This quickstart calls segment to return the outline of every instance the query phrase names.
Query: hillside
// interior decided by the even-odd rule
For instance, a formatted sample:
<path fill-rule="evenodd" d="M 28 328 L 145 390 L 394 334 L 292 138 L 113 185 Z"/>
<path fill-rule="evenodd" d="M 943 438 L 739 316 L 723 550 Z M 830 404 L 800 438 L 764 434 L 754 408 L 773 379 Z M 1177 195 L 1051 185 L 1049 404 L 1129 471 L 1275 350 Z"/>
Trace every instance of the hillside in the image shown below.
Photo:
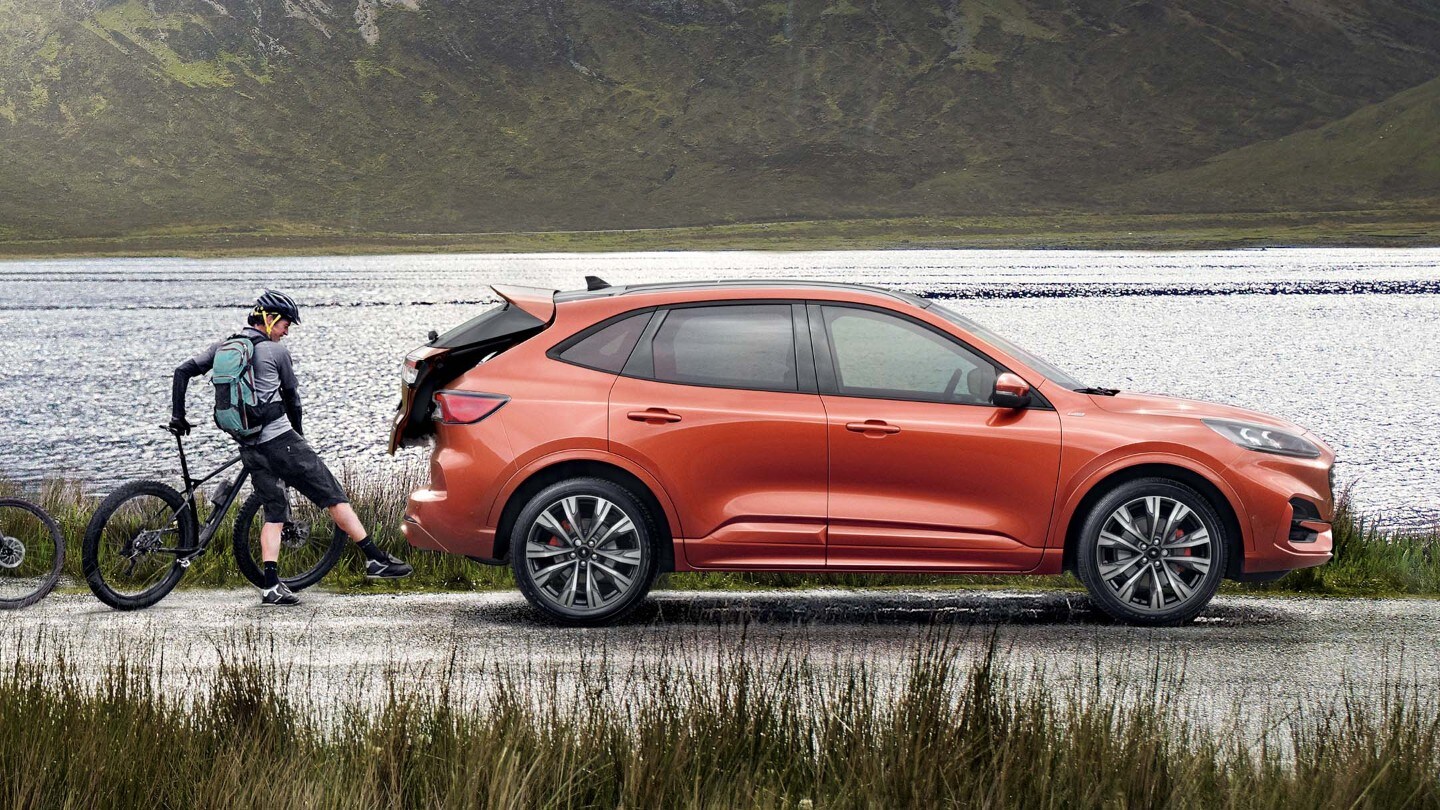
<path fill-rule="evenodd" d="M 333 228 L 397 233 L 649 227 L 774 220 L 1095 212 L 1237 204 L 1296 207 L 1311 199 L 1344 200 L 1358 188 L 1374 206 L 1435 196 L 1422 178 L 1411 182 L 1366 157 L 1367 132 L 1415 144 L 1433 172 L 1433 85 L 1416 86 L 1440 73 L 1440 6 L 1426 0 L 1223 0 L 1156 2 L 1056 0 L 809 1 L 676 0 L 0 0 L 0 239 L 95 236 L 183 228 Z M 1342 169 L 1269 169 L 1317 137 L 1355 158 Z M 1275 184 L 1232 199 L 1224 189 L 1267 177 Z"/>
<path fill-rule="evenodd" d="M 1197 168 L 1161 174 L 1139 182 L 1117 194 L 1129 200 L 1148 200 L 1160 210 L 1279 210 L 1308 206 L 1311 210 L 1361 208 L 1399 201 L 1440 200 L 1440 78 L 1361 109 L 1332 124 L 1221 154 Z"/>

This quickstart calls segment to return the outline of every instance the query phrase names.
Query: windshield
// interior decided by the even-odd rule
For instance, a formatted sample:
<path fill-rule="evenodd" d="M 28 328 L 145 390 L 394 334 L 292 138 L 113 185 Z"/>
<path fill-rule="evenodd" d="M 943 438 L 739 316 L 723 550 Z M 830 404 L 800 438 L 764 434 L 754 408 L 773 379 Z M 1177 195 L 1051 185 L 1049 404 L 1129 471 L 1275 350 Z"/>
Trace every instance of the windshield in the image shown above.
<path fill-rule="evenodd" d="M 1079 390 L 1089 387 L 1063 370 L 983 326 L 939 303 L 933 303 L 931 310 L 978 337 L 1017 358 L 1052 381 L 1070 390 Z"/>

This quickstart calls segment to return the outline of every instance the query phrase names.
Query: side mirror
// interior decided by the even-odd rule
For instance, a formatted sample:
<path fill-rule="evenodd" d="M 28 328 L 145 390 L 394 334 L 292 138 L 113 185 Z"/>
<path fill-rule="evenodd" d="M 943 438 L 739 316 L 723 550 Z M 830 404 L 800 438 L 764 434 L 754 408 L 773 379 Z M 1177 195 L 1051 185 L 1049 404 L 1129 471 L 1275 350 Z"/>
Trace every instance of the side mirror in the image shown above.
<path fill-rule="evenodd" d="M 992 401 L 995 406 L 1006 408 L 1019 409 L 1029 407 L 1031 400 L 1031 388 L 1028 383 L 1014 373 L 1006 372 L 999 375 L 996 379 Z"/>

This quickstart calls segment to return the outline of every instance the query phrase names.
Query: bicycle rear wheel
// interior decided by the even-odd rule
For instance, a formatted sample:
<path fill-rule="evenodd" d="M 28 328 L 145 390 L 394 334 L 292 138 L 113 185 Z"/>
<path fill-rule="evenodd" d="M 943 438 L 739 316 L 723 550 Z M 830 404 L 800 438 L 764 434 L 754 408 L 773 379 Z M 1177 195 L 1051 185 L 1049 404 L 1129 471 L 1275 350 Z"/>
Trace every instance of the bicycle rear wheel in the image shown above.
<path fill-rule="evenodd" d="M 315 585 L 333 568 L 349 541 L 347 536 L 332 520 L 327 513 L 287 487 L 291 515 L 283 528 L 278 564 L 280 578 L 293 592 Z M 252 493 L 241 508 L 234 527 L 234 554 L 239 570 L 256 587 L 263 586 L 263 567 L 260 538 L 264 522 L 263 505 L 259 495 Z"/>
<path fill-rule="evenodd" d="M 37 505 L 18 499 L 0 499 L 0 609 L 15 609 L 29 606 L 48 595 L 58 582 L 65 559 L 65 541 L 62 531 L 54 519 Z"/>
<path fill-rule="evenodd" d="M 152 606 L 174 589 L 185 571 L 176 561 L 179 555 L 193 551 L 197 544 L 192 521 L 179 514 L 186 504 L 183 496 L 170 486 L 154 481 L 135 481 L 125 485 L 110 494 L 96 510 L 87 528 L 82 548 L 82 569 L 93 593 L 104 603 L 119 610 L 132 610 Z"/>

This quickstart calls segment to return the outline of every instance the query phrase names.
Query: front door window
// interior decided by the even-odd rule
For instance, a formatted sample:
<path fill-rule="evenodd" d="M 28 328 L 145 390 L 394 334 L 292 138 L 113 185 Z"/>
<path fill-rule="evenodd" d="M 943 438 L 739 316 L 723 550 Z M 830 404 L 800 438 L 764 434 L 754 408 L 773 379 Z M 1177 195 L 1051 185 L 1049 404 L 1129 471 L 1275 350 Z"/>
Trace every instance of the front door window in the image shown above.
<path fill-rule="evenodd" d="M 990 406 L 996 374 L 995 366 L 987 359 L 949 338 L 911 321 L 868 309 L 826 306 L 820 309 L 833 353 L 837 393 L 846 396 L 883 398 Z"/>

